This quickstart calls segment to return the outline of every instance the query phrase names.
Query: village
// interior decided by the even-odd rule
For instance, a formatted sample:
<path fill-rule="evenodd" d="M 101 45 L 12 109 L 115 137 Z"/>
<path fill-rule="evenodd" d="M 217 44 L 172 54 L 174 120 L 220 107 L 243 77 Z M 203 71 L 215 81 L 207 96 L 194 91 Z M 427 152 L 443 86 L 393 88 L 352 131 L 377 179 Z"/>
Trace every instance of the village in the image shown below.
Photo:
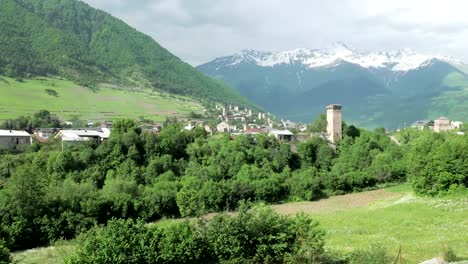
<path fill-rule="evenodd" d="M 332 104 L 326 107 L 327 119 L 327 126 L 326 133 L 307 133 L 307 125 L 287 120 L 279 119 L 272 114 L 231 105 L 227 106 L 217 105 L 210 110 L 205 110 L 205 119 L 201 118 L 181 121 L 187 124 L 181 129 L 189 131 L 201 126 L 207 133 L 212 134 L 228 133 L 233 137 L 244 135 L 266 134 L 284 142 L 305 141 L 314 135 L 326 140 L 332 145 L 342 139 L 342 105 Z M 88 128 L 35 128 L 32 134 L 22 130 L 0 130 L 0 150 L 11 150 L 23 145 L 30 145 L 34 142 L 45 143 L 51 139 L 56 139 L 60 141 L 63 149 L 67 147 L 79 145 L 88 142 L 100 143 L 108 139 L 112 130 L 112 121 L 105 121 L 98 127 L 94 127 L 94 123 L 88 123 Z M 422 130 L 426 128 L 436 132 L 442 132 L 454 130 L 460 135 L 465 135 L 460 129 L 464 124 L 460 121 L 451 121 L 444 116 L 434 120 L 421 120 L 414 123 L 411 128 Z M 158 134 L 164 125 L 160 123 L 141 124 L 142 132 Z M 64 126 L 72 126 L 73 122 L 67 121 Z M 210 117 L 212 121 L 207 121 Z"/>

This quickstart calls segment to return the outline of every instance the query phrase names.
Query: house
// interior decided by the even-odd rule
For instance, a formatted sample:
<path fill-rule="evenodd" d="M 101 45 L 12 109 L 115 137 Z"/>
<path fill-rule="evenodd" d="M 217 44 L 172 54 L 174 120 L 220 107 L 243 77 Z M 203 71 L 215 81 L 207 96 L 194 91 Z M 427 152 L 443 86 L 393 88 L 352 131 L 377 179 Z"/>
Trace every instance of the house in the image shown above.
<path fill-rule="evenodd" d="M 452 130 L 457 129 L 458 129 L 462 128 L 463 124 L 463 122 L 459 121 L 451 121 L 450 124 L 450 126 Z"/>
<path fill-rule="evenodd" d="M 210 134 L 213 134 L 213 130 L 209 125 L 205 125 L 204 128 L 205 131 Z"/>
<path fill-rule="evenodd" d="M 265 133 L 265 131 L 255 128 L 251 128 L 244 130 L 244 132 L 242 133 L 249 135 L 255 135 L 263 133 Z"/>
<path fill-rule="evenodd" d="M 44 143 L 48 141 L 50 137 L 51 138 L 55 136 L 54 135 L 60 130 L 57 128 L 39 128 L 35 130 L 33 134 L 34 138 L 40 143 Z"/>
<path fill-rule="evenodd" d="M 93 129 L 86 129 L 64 130 L 60 130 L 54 138 L 60 138 L 62 142 L 62 149 L 67 146 L 79 145 L 86 142 L 93 141 L 99 143 L 109 138 L 110 134 L 110 129 L 106 128 L 100 128 L 99 130 Z"/>
<path fill-rule="evenodd" d="M 22 145 L 28 145 L 32 144 L 32 139 L 30 134 L 25 131 L 11 130 L 0 130 L 0 149 L 15 149 L 17 146 Z"/>
<path fill-rule="evenodd" d="M 217 131 L 221 133 L 230 132 L 237 130 L 237 128 L 236 126 L 232 126 L 228 123 L 224 121 L 220 123 L 216 126 Z"/>
<path fill-rule="evenodd" d="M 448 118 L 444 117 L 439 117 L 438 119 L 434 120 L 434 131 L 437 132 L 449 131 L 451 129 L 450 126 L 450 122 Z"/>
<path fill-rule="evenodd" d="M 282 141 L 292 141 L 294 137 L 294 134 L 288 130 L 278 130 L 272 129 L 274 130 L 270 130 L 268 134 L 271 136 L 274 136 L 277 140 Z"/>
<path fill-rule="evenodd" d="M 430 128 L 431 129 L 433 129 L 434 125 L 434 121 L 430 120 L 419 120 L 415 122 L 411 125 L 412 128 L 416 128 L 420 130 L 423 130 L 426 126 Z"/>

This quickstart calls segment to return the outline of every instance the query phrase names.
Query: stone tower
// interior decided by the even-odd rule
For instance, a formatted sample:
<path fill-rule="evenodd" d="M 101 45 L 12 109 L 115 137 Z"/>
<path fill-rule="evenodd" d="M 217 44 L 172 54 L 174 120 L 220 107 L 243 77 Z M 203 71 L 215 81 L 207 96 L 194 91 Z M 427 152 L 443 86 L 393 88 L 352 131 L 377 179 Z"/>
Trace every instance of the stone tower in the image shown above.
<path fill-rule="evenodd" d="M 341 112 L 342 106 L 337 104 L 326 105 L 327 113 L 327 138 L 330 142 L 335 143 L 340 140 L 342 139 L 342 116 Z"/>
<path fill-rule="evenodd" d="M 448 118 L 444 117 L 437 118 L 439 119 L 434 120 L 434 131 L 437 132 L 447 131 L 450 130 L 450 122 Z"/>

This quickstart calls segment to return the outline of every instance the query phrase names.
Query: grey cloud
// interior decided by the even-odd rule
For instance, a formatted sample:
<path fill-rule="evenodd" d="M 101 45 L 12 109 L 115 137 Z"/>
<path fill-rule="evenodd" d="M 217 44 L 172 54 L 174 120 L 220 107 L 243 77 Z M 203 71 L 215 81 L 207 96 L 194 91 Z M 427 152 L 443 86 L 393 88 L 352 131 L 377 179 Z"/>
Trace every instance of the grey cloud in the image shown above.
<path fill-rule="evenodd" d="M 186 61 L 194 65 L 206 62 L 216 57 L 230 54 L 245 48 L 268 50 L 276 50 L 291 49 L 300 47 L 319 48 L 336 41 L 343 41 L 358 49 L 387 49 L 410 48 L 423 52 L 441 54 L 460 58 L 468 62 L 468 54 L 464 52 L 468 37 L 468 19 L 441 21 L 434 23 L 410 18 L 415 10 L 405 6 L 386 9 L 376 14 L 370 14 L 366 10 L 366 0 L 331 0 L 327 1 L 309 0 L 185 0 L 84 0 L 90 5 L 108 12 L 120 18 L 139 30 L 149 35 L 172 52 Z"/>

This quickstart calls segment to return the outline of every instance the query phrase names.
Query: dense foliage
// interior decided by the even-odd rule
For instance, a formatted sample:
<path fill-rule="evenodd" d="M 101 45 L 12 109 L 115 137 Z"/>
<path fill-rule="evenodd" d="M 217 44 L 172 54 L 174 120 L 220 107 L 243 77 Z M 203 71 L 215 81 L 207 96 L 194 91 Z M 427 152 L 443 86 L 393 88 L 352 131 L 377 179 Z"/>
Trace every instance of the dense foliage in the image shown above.
<path fill-rule="evenodd" d="M 431 195 L 435 195 L 442 192 L 449 192 L 468 187 L 468 135 L 463 136 L 451 133 L 434 133 L 431 131 L 423 131 L 405 130 L 398 135 L 400 139 L 404 143 L 405 153 L 405 160 L 407 164 L 407 174 L 410 182 L 417 193 Z"/>
<path fill-rule="evenodd" d="M 120 20 L 104 12 L 92 8 L 82 1 L 68 0 L 3 0 L 0 6 L 0 48 L 0 75 L 22 78 L 32 75 L 58 75 L 93 88 L 98 83 L 103 82 L 129 86 L 150 87 L 178 94 L 190 95 L 199 98 L 243 105 L 249 104 L 249 102 L 223 83 L 211 79 L 173 55 L 149 37 L 130 27 Z"/>
<path fill-rule="evenodd" d="M 151 225 L 146 227 L 142 222 L 135 222 L 131 220 L 111 220 L 106 227 L 97 227 L 81 237 L 75 254 L 69 258 L 68 263 L 302 263 L 316 263 L 327 260 L 323 247 L 324 243 L 324 232 L 318 227 L 318 223 L 305 215 L 297 215 L 293 217 L 280 216 L 271 209 L 262 206 L 247 210 L 246 206 L 242 206 L 237 215 L 220 214 L 208 221 L 201 220 L 193 221 L 176 222 L 166 225 Z"/>
<path fill-rule="evenodd" d="M 346 137 L 336 153 L 322 139 L 314 138 L 297 146 L 298 153 L 292 152 L 289 144 L 279 142 L 272 137 L 261 134 L 255 137 L 239 136 L 233 140 L 229 135 L 208 136 L 201 127 L 191 131 L 182 131 L 179 124 L 169 124 L 157 135 L 150 133 L 142 133 L 136 122 L 129 120 L 121 120 L 115 123 L 110 139 L 99 145 L 84 145 L 78 148 L 69 148 L 62 151 L 59 145 L 53 142 L 43 145 L 36 144 L 27 152 L 19 154 L 4 154 L 0 160 L 0 217 L 6 240 L 11 249 L 21 249 L 42 245 L 61 238 L 72 238 L 96 224 L 103 224 L 113 218 L 140 218 L 146 221 L 153 221 L 162 217 L 172 217 L 201 215 L 211 211 L 235 210 L 241 200 L 260 201 L 274 203 L 289 200 L 312 200 L 334 193 L 342 193 L 375 186 L 376 183 L 400 179 L 398 166 L 386 161 L 399 157 L 398 148 L 381 132 L 364 132 L 356 139 Z"/>
<path fill-rule="evenodd" d="M 11 263 L 12 260 L 9 249 L 8 249 L 4 240 L 2 239 L 0 239 L 0 264 L 4 264 Z"/>

